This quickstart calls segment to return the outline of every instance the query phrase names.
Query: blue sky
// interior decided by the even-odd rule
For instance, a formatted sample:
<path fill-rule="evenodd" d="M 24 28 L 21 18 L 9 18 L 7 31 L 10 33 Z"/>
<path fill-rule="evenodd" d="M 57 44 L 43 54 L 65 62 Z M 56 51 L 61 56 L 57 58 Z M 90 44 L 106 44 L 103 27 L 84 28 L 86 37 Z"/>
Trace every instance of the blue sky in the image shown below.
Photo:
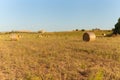
<path fill-rule="evenodd" d="M 43 29 L 47 31 L 63 31 L 77 29 L 91 29 L 95 28 L 106 29 L 112 29 L 116 23 L 118 18 L 120 17 L 120 0 L 0 0 L 0 31 L 22 30 L 28 30 L 37 31 Z"/>

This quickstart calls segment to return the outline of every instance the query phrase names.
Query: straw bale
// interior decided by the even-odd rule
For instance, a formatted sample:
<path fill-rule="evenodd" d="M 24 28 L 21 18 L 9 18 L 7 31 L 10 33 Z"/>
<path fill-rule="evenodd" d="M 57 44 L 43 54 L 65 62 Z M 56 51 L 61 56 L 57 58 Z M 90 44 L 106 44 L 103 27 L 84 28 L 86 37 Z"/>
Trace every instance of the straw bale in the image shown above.
<path fill-rule="evenodd" d="M 83 35 L 83 40 L 86 41 L 95 41 L 96 37 L 95 33 L 91 32 L 85 32 Z"/>
<path fill-rule="evenodd" d="M 10 39 L 13 41 L 18 41 L 20 37 L 20 35 L 15 34 L 11 34 L 13 35 L 10 35 Z"/>

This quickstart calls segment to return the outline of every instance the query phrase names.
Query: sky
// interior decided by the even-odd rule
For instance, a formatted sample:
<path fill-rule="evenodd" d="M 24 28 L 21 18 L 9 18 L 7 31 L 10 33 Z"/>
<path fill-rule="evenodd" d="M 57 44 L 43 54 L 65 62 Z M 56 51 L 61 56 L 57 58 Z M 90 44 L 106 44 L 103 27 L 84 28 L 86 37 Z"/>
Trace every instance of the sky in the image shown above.
<path fill-rule="evenodd" d="M 117 22 L 117 21 L 120 16 L 120 0 L 0 0 L 0 31 L 22 30 L 38 31 L 42 29 L 42 30 L 51 31 L 63 31 L 79 29 L 92 29 L 96 28 L 105 29 L 112 29 Z"/>

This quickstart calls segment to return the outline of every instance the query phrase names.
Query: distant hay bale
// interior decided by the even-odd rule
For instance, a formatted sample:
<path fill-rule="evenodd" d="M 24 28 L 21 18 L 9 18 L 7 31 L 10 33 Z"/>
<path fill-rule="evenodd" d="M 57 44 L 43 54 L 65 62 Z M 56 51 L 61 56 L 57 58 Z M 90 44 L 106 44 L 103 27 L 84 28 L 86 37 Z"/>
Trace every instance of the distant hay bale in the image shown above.
<path fill-rule="evenodd" d="M 83 34 L 83 40 L 86 41 L 94 41 L 96 39 L 96 35 L 92 32 L 87 32 Z"/>
<path fill-rule="evenodd" d="M 45 33 L 47 31 L 43 30 L 39 30 L 41 31 L 38 31 L 38 33 Z"/>
<path fill-rule="evenodd" d="M 101 34 L 104 36 L 106 36 L 106 34 L 104 33 Z"/>
<path fill-rule="evenodd" d="M 18 35 L 19 38 L 22 38 L 22 35 Z"/>
<path fill-rule="evenodd" d="M 18 41 L 21 36 L 20 35 L 12 34 L 11 36 L 10 34 L 10 39 L 13 41 Z"/>

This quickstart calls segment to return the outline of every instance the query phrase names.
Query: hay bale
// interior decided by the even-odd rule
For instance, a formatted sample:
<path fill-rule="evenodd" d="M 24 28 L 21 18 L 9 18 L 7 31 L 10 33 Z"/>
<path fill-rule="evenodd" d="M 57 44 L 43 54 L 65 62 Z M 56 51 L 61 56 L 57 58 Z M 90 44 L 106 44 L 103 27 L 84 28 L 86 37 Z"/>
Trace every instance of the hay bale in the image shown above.
<path fill-rule="evenodd" d="M 20 37 L 20 35 L 13 34 L 11 35 L 10 36 L 11 41 L 18 41 Z"/>
<path fill-rule="evenodd" d="M 38 31 L 38 33 L 45 33 L 47 31 L 43 30 L 39 30 L 41 31 Z"/>
<path fill-rule="evenodd" d="M 101 33 L 103 34 L 101 35 L 105 37 L 107 35 L 105 33 Z"/>
<path fill-rule="evenodd" d="M 94 41 L 96 39 L 96 35 L 92 32 L 87 32 L 83 34 L 83 40 L 86 41 Z"/>

